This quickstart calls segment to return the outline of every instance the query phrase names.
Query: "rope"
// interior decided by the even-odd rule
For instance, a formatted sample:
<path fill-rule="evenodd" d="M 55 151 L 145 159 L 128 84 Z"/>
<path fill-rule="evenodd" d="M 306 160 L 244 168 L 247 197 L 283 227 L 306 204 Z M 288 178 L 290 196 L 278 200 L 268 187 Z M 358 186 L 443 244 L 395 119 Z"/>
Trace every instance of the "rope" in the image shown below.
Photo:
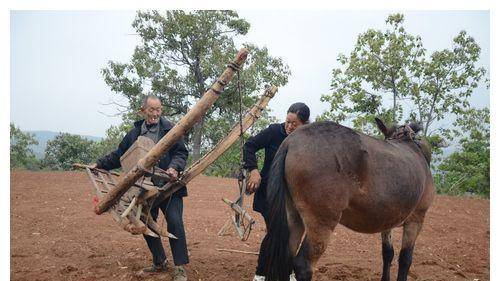
<path fill-rule="evenodd" d="M 242 116 L 243 98 L 241 92 L 240 72 L 238 70 L 237 75 L 237 89 L 239 100 L 239 122 L 240 132 L 239 137 L 240 141 L 239 162 L 240 162 L 239 169 L 238 183 L 239 187 L 239 194 L 240 192 L 239 198 L 235 202 L 235 204 L 242 205 L 243 195 L 243 182 L 244 178 L 243 169 L 243 145 L 244 147 L 243 130 Z M 241 224 L 243 220 L 238 214 L 235 214 L 235 218 L 238 225 L 242 225 Z"/>
<path fill-rule="evenodd" d="M 236 63 L 231 61 L 231 62 L 228 63 L 227 67 L 228 67 L 239 73 L 239 72 L 241 69 Z"/>

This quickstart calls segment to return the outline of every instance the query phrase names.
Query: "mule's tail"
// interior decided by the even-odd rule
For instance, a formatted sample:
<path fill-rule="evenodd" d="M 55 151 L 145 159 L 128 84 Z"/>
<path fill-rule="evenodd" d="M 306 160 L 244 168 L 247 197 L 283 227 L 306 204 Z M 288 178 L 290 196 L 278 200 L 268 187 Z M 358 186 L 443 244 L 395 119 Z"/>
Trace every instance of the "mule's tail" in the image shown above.
<path fill-rule="evenodd" d="M 269 224 L 266 236 L 262 243 L 265 250 L 263 254 L 264 262 L 264 274 L 267 281 L 282 281 L 289 280 L 289 276 L 292 270 L 292 256 L 289 247 L 289 240 L 290 232 L 287 218 L 286 205 L 286 197 L 290 196 L 285 178 L 285 159 L 287 154 L 288 146 L 286 142 L 281 145 L 274 158 L 271 168 L 267 189 L 267 200 L 270 207 L 269 220 Z"/>

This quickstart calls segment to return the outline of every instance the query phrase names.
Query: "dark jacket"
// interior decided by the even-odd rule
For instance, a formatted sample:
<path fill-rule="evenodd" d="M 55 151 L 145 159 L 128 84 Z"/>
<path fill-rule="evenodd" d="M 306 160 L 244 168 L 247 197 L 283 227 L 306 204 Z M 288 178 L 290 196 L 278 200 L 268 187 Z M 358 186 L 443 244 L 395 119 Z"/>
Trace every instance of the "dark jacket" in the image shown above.
<path fill-rule="evenodd" d="M 253 209 L 261 213 L 267 213 L 268 207 L 266 196 L 267 192 L 266 192 L 269 173 L 273 159 L 280 145 L 287 136 L 285 129 L 284 123 L 279 124 L 272 124 L 267 128 L 252 137 L 245 143 L 243 156 L 244 168 L 250 171 L 258 167 L 257 164 L 256 152 L 264 147 L 265 151 L 264 164 L 260 173 L 262 180 L 260 185 L 254 196 Z"/>
<path fill-rule="evenodd" d="M 141 133 L 141 126 L 144 120 L 141 120 L 134 123 L 134 128 L 126 134 L 116 150 L 105 156 L 97 160 L 97 168 L 101 168 L 107 170 L 115 169 L 121 167 L 120 158 L 138 138 Z M 184 170 L 188 156 L 188 152 L 182 138 L 173 145 L 171 149 L 160 158 L 158 165 L 161 169 L 166 170 L 169 168 L 173 168 L 179 172 Z M 164 118 L 160 118 L 159 138 L 161 139 L 173 126 L 173 124 Z M 187 190 L 185 186 L 174 193 L 174 195 L 183 197 L 187 196 Z M 165 183 L 157 182 L 153 182 L 159 187 Z"/>

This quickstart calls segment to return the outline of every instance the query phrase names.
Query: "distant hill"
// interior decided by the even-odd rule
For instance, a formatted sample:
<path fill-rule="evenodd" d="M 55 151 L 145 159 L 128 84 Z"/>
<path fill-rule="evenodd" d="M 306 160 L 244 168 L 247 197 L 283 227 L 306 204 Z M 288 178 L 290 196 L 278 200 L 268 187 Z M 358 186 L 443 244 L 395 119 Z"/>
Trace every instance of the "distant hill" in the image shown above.
<path fill-rule="evenodd" d="M 39 144 L 35 146 L 31 146 L 36 157 L 40 159 L 43 158 L 46 146 L 48 141 L 54 139 L 56 136 L 60 134 L 60 132 L 44 131 L 25 131 L 32 134 L 34 134 L 35 138 L 38 142 Z M 89 140 L 96 141 L 103 139 L 100 137 L 84 135 L 80 135 L 80 136 Z"/>

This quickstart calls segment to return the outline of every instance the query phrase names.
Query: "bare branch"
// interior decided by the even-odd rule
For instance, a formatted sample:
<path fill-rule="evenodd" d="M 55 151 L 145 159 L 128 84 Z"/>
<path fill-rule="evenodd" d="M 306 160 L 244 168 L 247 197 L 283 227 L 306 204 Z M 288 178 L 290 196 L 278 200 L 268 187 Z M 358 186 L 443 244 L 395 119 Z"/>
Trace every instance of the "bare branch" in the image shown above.
<path fill-rule="evenodd" d="M 107 117 L 119 117 L 123 114 L 127 112 L 125 111 L 119 111 L 118 113 L 112 114 L 108 114 L 103 112 L 99 110 L 98 109 L 98 113 L 99 113 Z"/>
<path fill-rule="evenodd" d="M 128 106 L 126 105 L 121 104 L 114 101 L 111 101 L 107 103 L 99 103 L 102 105 L 107 106 L 112 105 L 123 108 L 128 108 Z"/>

